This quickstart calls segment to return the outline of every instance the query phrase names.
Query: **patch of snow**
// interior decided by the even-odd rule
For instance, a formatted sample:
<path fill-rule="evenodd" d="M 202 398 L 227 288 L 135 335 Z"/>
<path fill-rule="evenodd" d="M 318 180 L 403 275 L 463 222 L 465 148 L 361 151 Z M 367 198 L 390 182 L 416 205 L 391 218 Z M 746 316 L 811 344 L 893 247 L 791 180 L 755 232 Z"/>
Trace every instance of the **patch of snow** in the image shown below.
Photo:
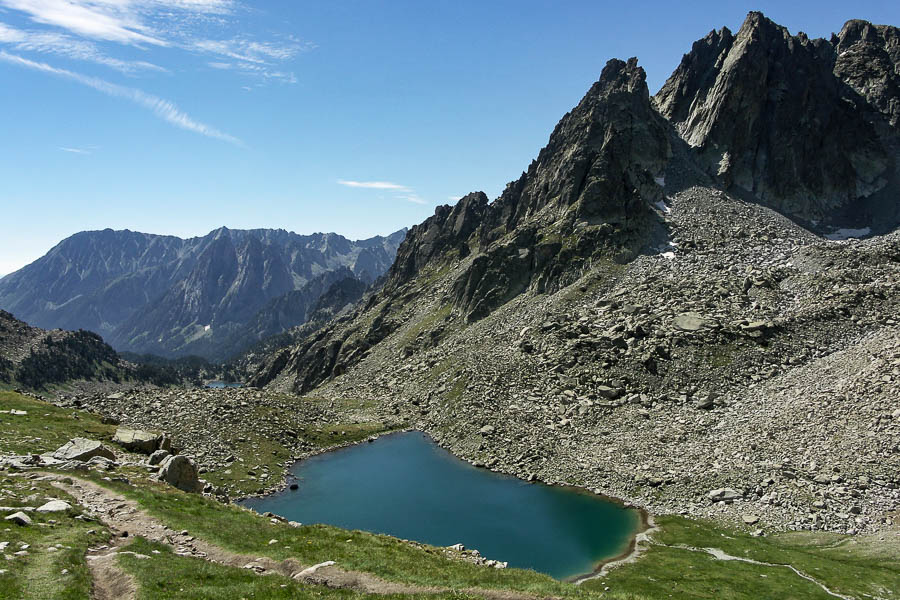
<path fill-rule="evenodd" d="M 670 251 L 661 253 L 661 256 L 665 258 L 670 260 L 674 260 L 675 256 L 675 252 Z"/>
<path fill-rule="evenodd" d="M 867 227 L 866 228 L 856 229 L 845 228 L 843 229 L 839 229 L 831 233 L 824 236 L 828 240 L 838 241 L 850 239 L 854 239 L 868 235 L 871 233 L 871 228 Z"/>
<path fill-rule="evenodd" d="M 659 177 L 655 177 L 654 180 L 656 184 L 662 187 L 665 187 L 665 179 L 664 175 Z"/>
<path fill-rule="evenodd" d="M 204 328 L 204 331 L 208 331 L 212 328 L 211 327 L 210 325 L 206 325 Z"/>
<path fill-rule="evenodd" d="M 658 202 L 653 203 L 653 206 L 662 212 L 667 214 L 671 212 L 672 209 L 668 206 L 662 201 L 658 201 Z"/>

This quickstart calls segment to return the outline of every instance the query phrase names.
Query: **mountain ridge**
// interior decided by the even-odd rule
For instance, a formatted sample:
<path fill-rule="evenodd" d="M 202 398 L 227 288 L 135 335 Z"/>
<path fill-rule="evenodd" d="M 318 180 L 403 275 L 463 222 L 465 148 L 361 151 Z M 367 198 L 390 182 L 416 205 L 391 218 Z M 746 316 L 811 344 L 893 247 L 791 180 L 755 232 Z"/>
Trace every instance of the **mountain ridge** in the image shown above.
<path fill-rule="evenodd" d="M 151 352 L 169 356 L 189 354 L 203 345 L 204 326 L 223 325 L 235 330 L 272 299 L 300 288 L 319 274 L 347 266 L 361 279 L 370 283 L 387 268 L 406 230 L 354 242 L 336 234 L 299 235 L 280 229 L 233 230 L 222 226 L 206 235 L 186 239 L 140 232 L 105 230 L 78 233 L 63 240 L 40 259 L 0 280 L 0 305 L 45 328 L 86 329 L 103 334 L 117 349 L 142 353 Z M 241 348 L 234 346 L 223 353 L 236 352 Z"/>

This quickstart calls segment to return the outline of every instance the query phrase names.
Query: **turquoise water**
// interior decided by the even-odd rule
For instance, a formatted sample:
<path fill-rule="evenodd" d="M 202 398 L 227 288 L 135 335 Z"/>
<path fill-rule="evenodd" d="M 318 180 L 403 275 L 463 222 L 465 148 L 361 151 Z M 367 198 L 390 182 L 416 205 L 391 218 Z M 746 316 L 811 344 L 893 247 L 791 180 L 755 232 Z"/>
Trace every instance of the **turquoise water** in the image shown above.
<path fill-rule="evenodd" d="M 320 523 L 386 534 L 439 546 L 460 543 L 479 550 L 484 557 L 509 562 L 510 567 L 530 568 L 561 579 L 593 571 L 597 562 L 621 554 L 640 525 L 639 513 L 592 495 L 565 488 L 534 484 L 474 467 L 440 448 L 424 434 L 413 432 L 385 436 L 372 443 L 354 446 L 299 461 L 291 470 L 298 480 L 299 489 L 247 500 L 244 504 L 260 512 L 268 511 L 305 524 Z"/>

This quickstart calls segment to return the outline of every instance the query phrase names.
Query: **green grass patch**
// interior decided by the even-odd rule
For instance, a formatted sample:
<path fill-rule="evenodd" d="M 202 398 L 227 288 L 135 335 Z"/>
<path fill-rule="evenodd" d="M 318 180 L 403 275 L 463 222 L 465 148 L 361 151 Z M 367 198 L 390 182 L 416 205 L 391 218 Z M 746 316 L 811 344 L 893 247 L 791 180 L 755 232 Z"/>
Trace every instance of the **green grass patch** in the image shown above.
<path fill-rule="evenodd" d="M 446 398 L 449 404 L 455 404 L 459 402 L 467 386 L 467 379 L 464 377 L 459 377 L 454 382 L 446 394 Z"/>
<path fill-rule="evenodd" d="M 83 437 L 106 441 L 111 440 L 116 430 L 115 426 L 102 424 L 100 416 L 80 410 L 60 408 L 48 403 L 30 398 L 14 392 L 0 392 L 0 411 L 14 410 L 27 412 L 26 415 L 0 414 L 0 452 L 16 454 L 29 454 L 50 452 L 54 451 L 74 437 Z"/>
<path fill-rule="evenodd" d="M 195 558 L 175 555 L 168 546 L 137 537 L 125 550 L 148 558 L 124 554 L 119 556 L 117 560 L 124 570 L 133 576 L 138 584 L 138 600 L 168 600 L 172 599 L 195 600 L 232 600 L 256 598 L 268 600 L 320 599 L 339 600 L 348 600 L 366 597 L 363 593 L 300 583 L 284 577 L 275 575 L 259 576 L 245 569 L 225 566 Z M 459 592 L 439 594 L 403 595 L 394 594 L 377 596 L 386 600 L 419 597 L 440 600 L 476 598 Z"/>
<path fill-rule="evenodd" d="M 721 368 L 729 366 L 733 363 L 735 355 L 738 353 L 739 349 L 736 344 L 717 344 L 715 345 L 709 345 L 704 351 L 706 355 L 708 364 L 714 368 Z"/>
<path fill-rule="evenodd" d="M 300 433 L 301 437 L 315 446 L 322 448 L 341 444 L 358 442 L 364 440 L 373 435 L 385 432 L 390 429 L 384 424 L 379 422 L 369 423 L 341 424 L 332 424 L 305 428 L 301 428 Z"/>
<path fill-rule="evenodd" d="M 417 284 L 421 288 L 427 288 L 450 273 L 453 268 L 453 262 L 458 260 L 458 251 L 454 249 L 444 257 L 444 263 L 439 267 L 433 267 L 419 275 Z"/>
<path fill-rule="evenodd" d="M 318 587 L 305 586 L 286 578 L 277 576 L 258 576 L 247 570 L 220 565 L 199 559 L 175 555 L 167 545 L 136 538 L 125 550 L 148 558 L 124 554 L 118 556 L 117 561 L 124 570 L 135 578 L 138 588 L 137 597 L 141 600 L 167 600 L 177 598 L 183 599 L 230 600 L 244 598 L 287 599 L 298 598 L 326 598 L 341 599 L 353 597 L 352 593 Z"/>
<path fill-rule="evenodd" d="M 0 521 L 0 542 L 8 542 L 9 546 L 0 555 L 0 570 L 7 571 L 0 575 L 0 598 L 23 600 L 86 600 L 90 597 L 91 579 L 85 559 L 87 547 L 107 542 L 110 534 L 101 524 L 74 518 L 81 512 L 68 495 L 44 482 L 34 481 L 19 477 L 4 477 L 0 472 L 0 506 L 38 506 L 51 499 L 62 499 L 73 505 L 73 509 L 63 513 L 42 514 L 34 512 L 28 513 L 34 522 L 29 526 L 19 526 L 6 521 Z M 27 555 L 15 555 L 23 550 L 22 544 L 28 544 Z M 10 513 L 0 513 L 4 517 Z"/>
<path fill-rule="evenodd" d="M 711 556 L 687 550 L 664 547 L 652 547 L 638 562 L 612 570 L 606 578 L 584 582 L 581 587 L 589 590 L 628 594 L 649 598 L 713 599 L 720 600 L 758 600 L 762 598 L 800 598 L 814 600 L 834 599 L 816 585 L 801 578 L 787 569 L 776 569 L 746 563 L 717 561 Z"/>

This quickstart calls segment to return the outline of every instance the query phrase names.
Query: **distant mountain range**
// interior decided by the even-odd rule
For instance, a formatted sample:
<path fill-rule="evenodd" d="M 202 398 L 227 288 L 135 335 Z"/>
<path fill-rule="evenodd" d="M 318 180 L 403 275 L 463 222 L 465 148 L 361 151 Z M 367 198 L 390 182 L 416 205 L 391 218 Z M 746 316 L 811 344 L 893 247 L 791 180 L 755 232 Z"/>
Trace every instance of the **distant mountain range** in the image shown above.
<path fill-rule="evenodd" d="M 367 288 L 390 267 L 407 230 L 355 242 L 333 233 L 299 235 L 279 229 L 231 230 L 223 227 L 201 237 L 187 239 L 128 231 L 83 231 L 64 240 L 35 262 L 0 279 L 0 307 L 33 325 L 46 329 L 86 329 L 100 334 L 117 350 L 171 357 L 191 354 L 222 360 L 265 337 L 305 322 L 319 298 L 335 285 L 347 286 L 346 279 Z"/>

